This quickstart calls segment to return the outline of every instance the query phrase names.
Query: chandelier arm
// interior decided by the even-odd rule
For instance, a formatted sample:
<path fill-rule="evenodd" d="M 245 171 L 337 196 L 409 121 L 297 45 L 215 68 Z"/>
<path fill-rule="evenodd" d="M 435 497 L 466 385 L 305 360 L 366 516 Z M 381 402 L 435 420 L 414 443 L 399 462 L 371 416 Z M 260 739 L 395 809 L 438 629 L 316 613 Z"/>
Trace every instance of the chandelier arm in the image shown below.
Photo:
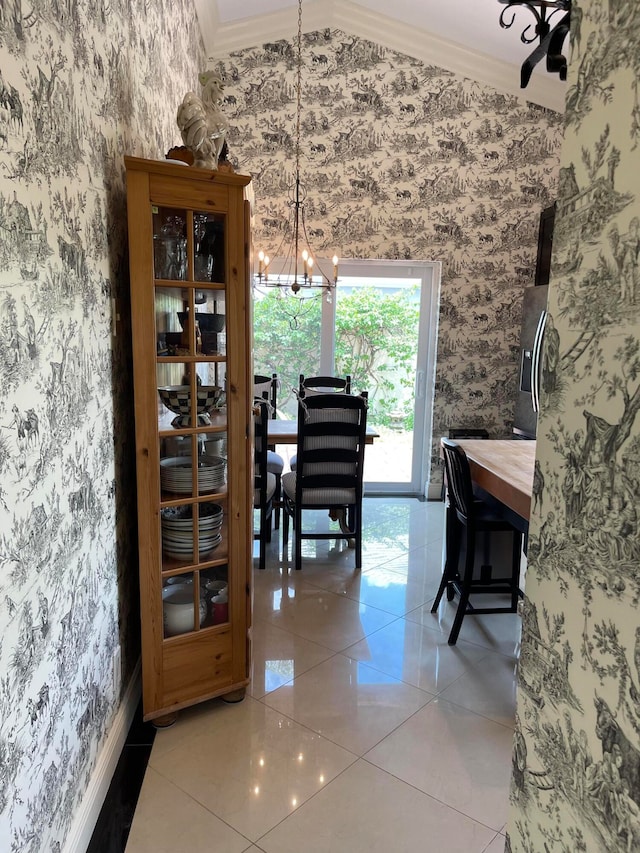
<path fill-rule="evenodd" d="M 566 60 L 559 52 L 569 30 L 570 13 L 568 11 L 563 18 L 546 36 L 524 62 L 521 68 L 521 88 L 526 88 L 535 67 L 546 55 L 547 59 L 547 70 L 559 74 L 561 80 L 566 80 L 567 65 Z"/>
<path fill-rule="evenodd" d="M 539 38 L 539 43 L 521 66 L 521 88 L 526 88 L 535 67 L 542 58 L 547 57 L 547 71 L 559 74 L 561 80 L 566 80 L 567 66 L 566 60 L 561 51 L 564 40 L 569 31 L 570 12 L 572 0 L 497 0 L 505 6 L 498 17 L 501 28 L 508 29 L 513 26 L 516 16 L 515 7 L 525 6 L 535 18 L 535 24 L 527 24 L 519 37 L 524 44 L 531 44 Z M 555 19 L 552 27 L 552 20 L 558 11 L 563 14 L 560 20 Z M 511 18 L 507 17 L 507 12 L 511 12 Z M 533 28 L 534 35 L 530 35 Z"/>

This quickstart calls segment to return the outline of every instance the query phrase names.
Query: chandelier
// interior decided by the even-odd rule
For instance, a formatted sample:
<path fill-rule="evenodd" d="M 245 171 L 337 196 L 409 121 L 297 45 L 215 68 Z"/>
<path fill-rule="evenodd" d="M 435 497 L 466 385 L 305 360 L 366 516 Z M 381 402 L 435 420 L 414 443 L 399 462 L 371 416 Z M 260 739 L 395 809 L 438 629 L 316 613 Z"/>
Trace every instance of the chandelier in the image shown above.
<path fill-rule="evenodd" d="M 509 29 L 514 23 L 516 15 L 513 8 L 521 6 L 528 8 L 535 18 L 535 24 L 528 24 L 521 33 L 521 41 L 526 44 L 532 44 L 538 39 L 539 43 L 521 67 L 521 88 L 526 88 L 536 65 L 546 56 L 546 67 L 548 72 L 558 74 L 561 80 L 567 80 L 567 59 L 561 52 L 564 42 L 569 32 L 571 0 L 497 0 L 506 6 L 500 14 L 499 23 L 502 28 Z M 561 17 L 557 17 L 558 12 L 563 13 Z M 510 19 L 507 14 L 512 11 Z"/>
<path fill-rule="evenodd" d="M 322 269 L 320 262 L 313 254 L 307 234 L 305 211 L 306 189 L 301 179 L 300 160 L 301 117 L 302 113 L 301 98 L 302 58 L 302 0 L 298 0 L 298 18 L 296 72 L 295 178 L 289 189 L 289 227 L 271 259 L 262 249 L 258 253 L 258 267 L 254 277 L 254 287 L 280 287 L 283 296 L 293 294 L 298 300 L 316 298 L 324 288 L 327 298 L 331 302 L 331 293 L 338 280 L 338 256 L 333 256 L 331 273 Z M 281 260 L 276 273 L 269 269 L 274 257 Z M 301 304 L 294 311 L 296 317 L 301 315 Z"/>

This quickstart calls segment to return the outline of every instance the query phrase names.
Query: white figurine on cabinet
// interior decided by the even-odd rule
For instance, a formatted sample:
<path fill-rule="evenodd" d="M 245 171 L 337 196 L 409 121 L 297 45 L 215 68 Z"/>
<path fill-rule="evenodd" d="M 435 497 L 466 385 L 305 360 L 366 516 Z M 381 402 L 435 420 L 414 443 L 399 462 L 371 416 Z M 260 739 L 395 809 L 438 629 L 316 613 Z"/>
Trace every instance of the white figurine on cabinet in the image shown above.
<path fill-rule="evenodd" d="M 223 147 L 228 126 L 228 121 L 219 106 L 224 90 L 224 84 L 218 72 L 210 70 L 199 73 L 199 81 L 202 88 L 201 97 L 191 91 L 185 95 L 177 113 L 177 122 L 184 144 L 194 155 L 194 166 L 202 168 L 217 169 L 220 155 Z"/>

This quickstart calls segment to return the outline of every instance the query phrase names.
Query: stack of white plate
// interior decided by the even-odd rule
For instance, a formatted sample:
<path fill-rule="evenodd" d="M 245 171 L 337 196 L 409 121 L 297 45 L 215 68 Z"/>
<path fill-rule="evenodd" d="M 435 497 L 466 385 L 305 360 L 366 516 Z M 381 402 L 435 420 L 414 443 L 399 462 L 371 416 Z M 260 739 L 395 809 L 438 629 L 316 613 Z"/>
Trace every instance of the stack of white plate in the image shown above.
<path fill-rule="evenodd" d="M 191 494 L 193 489 L 192 464 L 190 456 L 163 458 L 160 462 L 160 470 L 161 486 L 163 490 L 178 493 Z M 200 493 L 216 491 L 224 486 L 226 461 L 223 457 L 210 455 L 203 455 L 198 458 L 198 488 Z"/>
<path fill-rule="evenodd" d="M 184 505 L 176 507 L 169 507 L 161 509 L 161 517 L 163 553 L 169 556 L 185 560 L 193 559 L 193 522 L 192 505 Z M 222 540 L 221 531 L 223 519 L 223 510 L 220 505 L 213 503 L 200 503 L 199 508 L 198 543 L 200 559 L 218 546 Z"/>

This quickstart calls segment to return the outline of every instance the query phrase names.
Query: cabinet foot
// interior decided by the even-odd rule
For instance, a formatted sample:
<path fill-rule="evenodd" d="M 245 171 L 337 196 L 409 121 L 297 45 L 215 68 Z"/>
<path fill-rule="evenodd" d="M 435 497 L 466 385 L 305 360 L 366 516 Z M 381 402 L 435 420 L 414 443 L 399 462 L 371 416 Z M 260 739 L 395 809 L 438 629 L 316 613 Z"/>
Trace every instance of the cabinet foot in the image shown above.
<path fill-rule="evenodd" d="M 242 701 L 245 697 L 246 690 L 244 687 L 239 689 L 231 692 L 221 696 L 221 699 L 227 703 L 237 703 Z"/>
<path fill-rule="evenodd" d="M 178 718 L 178 712 L 157 717 L 151 721 L 152 725 L 157 729 L 162 729 L 170 727 L 175 724 Z"/>

